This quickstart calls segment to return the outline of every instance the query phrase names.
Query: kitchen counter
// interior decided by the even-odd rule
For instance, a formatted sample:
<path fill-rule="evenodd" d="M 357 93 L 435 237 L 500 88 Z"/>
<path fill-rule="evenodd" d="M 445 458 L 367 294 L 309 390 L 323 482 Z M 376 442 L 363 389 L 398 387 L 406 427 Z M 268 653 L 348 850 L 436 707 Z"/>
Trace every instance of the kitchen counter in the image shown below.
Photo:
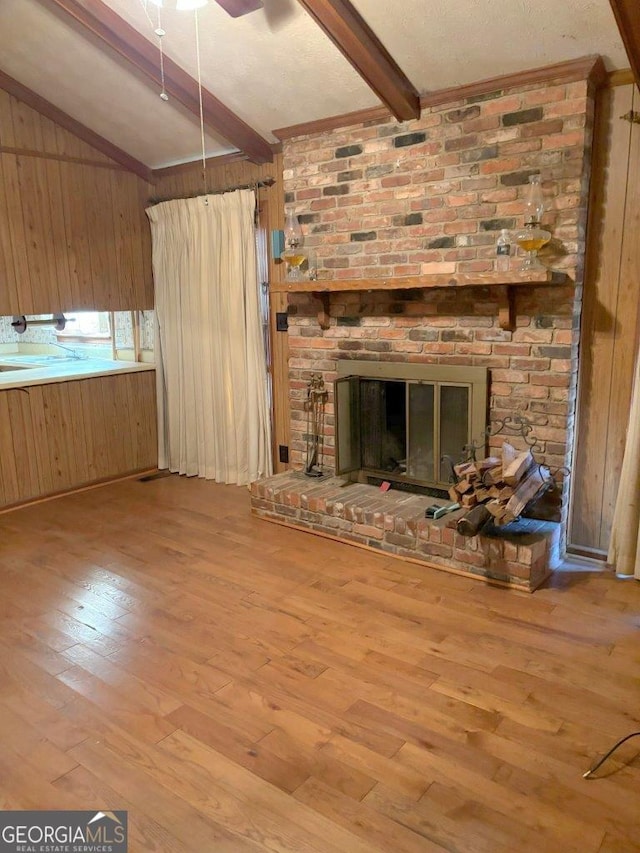
<path fill-rule="evenodd" d="M 42 354 L 32 355 L 1 353 L 0 358 L 0 511 L 42 498 L 65 493 L 111 480 L 157 470 L 157 449 L 156 384 L 153 365 L 118 362 L 95 358 L 45 361 Z"/>
<path fill-rule="evenodd" d="M 40 354 L 36 355 L 12 354 L 0 353 L 0 390 L 64 382 L 95 377 L 150 371 L 156 369 L 154 364 L 124 361 L 119 361 L 90 357 L 77 358 L 73 356 Z"/>

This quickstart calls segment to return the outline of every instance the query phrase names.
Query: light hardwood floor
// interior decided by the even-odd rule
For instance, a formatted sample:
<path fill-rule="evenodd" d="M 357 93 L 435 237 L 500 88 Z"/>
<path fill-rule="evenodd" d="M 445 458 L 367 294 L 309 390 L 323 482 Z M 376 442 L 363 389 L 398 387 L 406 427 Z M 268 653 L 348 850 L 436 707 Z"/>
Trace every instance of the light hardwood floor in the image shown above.
<path fill-rule="evenodd" d="M 629 853 L 640 850 L 640 739 L 630 741 L 592 782 L 581 775 L 618 738 L 640 727 L 640 584 L 604 574 L 561 572 L 551 585 L 530 596 L 407 564 L 251 518 L 247 490 L 175 477 L 116 484 L 0 516 L 0 808 L 104 808 L 129 810 L 130 851 L 225 853 L 377 853 L 520 853 Z"/>

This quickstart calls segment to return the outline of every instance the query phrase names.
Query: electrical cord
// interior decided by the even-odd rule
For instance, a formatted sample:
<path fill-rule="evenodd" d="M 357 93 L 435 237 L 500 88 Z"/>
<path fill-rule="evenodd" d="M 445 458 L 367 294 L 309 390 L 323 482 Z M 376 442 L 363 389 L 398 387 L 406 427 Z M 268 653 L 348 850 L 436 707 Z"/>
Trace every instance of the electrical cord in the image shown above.
<path fill-rule="evenodd" d="M 640 730 L 627 735 L 616 742 L 614 746 L 590 768 L 587 772 L 583 774 L 583 778 L 587 779 L 600 768 L 603 763 L 613 754 L 616 749 L 628 740 L 637 736 L 640 736 Z"/>

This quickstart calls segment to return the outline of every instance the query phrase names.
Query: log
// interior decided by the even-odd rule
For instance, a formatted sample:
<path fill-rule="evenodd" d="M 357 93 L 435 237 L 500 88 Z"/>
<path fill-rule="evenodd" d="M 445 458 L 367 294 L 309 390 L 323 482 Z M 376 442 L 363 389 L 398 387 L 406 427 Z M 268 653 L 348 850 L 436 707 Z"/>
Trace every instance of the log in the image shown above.
<path fill-rule="evenodd" d="M 491 456 L 476 462 L 475 466 L 479 475 L 482 475 L 489 470 L 494 469 L 501 465 L 501 460 L 497 457 Z"/>
<path fill-rule="evenodd" d="M 461 479 L 467 478 L 476 475 L 477 471 L 475 463 L 471 462 L 465 462 L 454 465 L 454 471 L 458 478 Z"/>
<path fill-rule="evenodd" d="M 507 510 L 506 504 L 497 500 L 493 499 L 484 504 L 484 505 L 493 517 L 495 521 L 497 519 L 499 520 L 503 518 Z"/>
<path fill-rule="evenodd" d="M 520 515 L 528 503 L 536 497 L 543 488 L 545 488 L 550 479 L 550 472 L 546 468 L 536 465 L 531 470 L 524 480 L 520 483 L 507 503 L 507 512 L 516 517 Z"/>
<path fill-rule="evenodd" d="M 498 493 L 496 496 L 498 500 L 504 501 L 508 501 L 512 496 L 515 490 L 510 486 L 505 485 L 498 489 Z"/>
<path fill-rule="evenodd" d="M 528 450 L 517 455 L 516 458 L 505 467 L 503 463 L 503 479 L 505 483 L 511 486 L 517 486 L 519 482 L 523 479 L 533 464 L 535 464 L 531 452 Z"/>
<path fill-rule="evenodd" d="M 475 536 L 487 522 L 491 520 L 492 516 L 485 504 L 479 504 L 474 507 L 457 521 L 456 528 L 457 532 L 466 537 Z"/>
<path fill-rule="evenodd" d="M 514 461 L 518 454 L 518 451 L 509 442 L 505 441 L 502 448 L 502 463 L 503 469 L 507 467 Z"/>
<path fill-rule="evenodd" d="M 470 508 L 478 504 L 478 498 L 476 492 L 471 492 L 467 494 L 463 494 L 461 500 L 461 504 L 463 507 Z"/>
<path fill-rule="evenodd" d="M 485 472 L 483 476 L 483 483 L 487 486 L 493 486 L 503 482 L 503 466 L 501 465 L 496 466 L 496 467 Z"/>

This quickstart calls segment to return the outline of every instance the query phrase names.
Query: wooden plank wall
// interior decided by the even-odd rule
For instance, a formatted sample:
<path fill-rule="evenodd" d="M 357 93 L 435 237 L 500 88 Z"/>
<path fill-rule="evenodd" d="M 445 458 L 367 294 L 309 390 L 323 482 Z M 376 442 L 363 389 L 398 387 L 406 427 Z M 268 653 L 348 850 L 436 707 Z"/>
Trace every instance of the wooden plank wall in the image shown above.
<path fill-rule="evenodd" d="M 35 314 L 76 310 L 115 310 L 148 309 L 153 307 L 153 289 L 151 271 L 150 231 L 144 210 L 151 191 L 150 185 L 6 92 L 0 89 L 0 286 L 0 315 Z"/>
<path fill-rule="evenodd" d="M 155 372 L 149 371 L 27 387 L 24 391 L 17 389 L 0 390 L 0 507 L 6 507 L 106 480 L 157 467 Z"/>
<path fill-rule="evenodd" d="M 575 548 L 599 555 L 607 552 L 627 430 L 640 315 L 640 126 L 620 119 L 630 110 L 640 111 L 640 92 L 630 84 L 601 90 L 596 131 L 595 155 L 581 339 L 580 388 L 573 475 L 570 544 Z"/>
<path fill-rule="evenodd" d="M 284 194 L 282 176 L 282 155 L 276 154 L 272 164 L 256 165 L 241 157 L 218 158 L 207 162 L 207 188 L 213 192 L 247 184 L 273 177 L 275 184 L 271 187 L 260 189 L 261 222 L 269 234 L 271 230 L 282 229 L 284 225 Z M 287 295 L 283 293 L 270 293 L 269 301 L 270 307 L 271 356 L 274 471 L 285 471 L 289 466 L 279 462 L 278 445 L 289 446 L 288 349 L 288 337 L 286 333 L 276 331 L 276 312 L 287 312 Z M 203 194 L 202 167 L 200 163 L 192 163 L 154 172 L 154 200 L 159 201 Z M 275 263 L 270 251 L 269 264 L 270 283 L 281 282 L 284 272 L 282 263 Z"/>

